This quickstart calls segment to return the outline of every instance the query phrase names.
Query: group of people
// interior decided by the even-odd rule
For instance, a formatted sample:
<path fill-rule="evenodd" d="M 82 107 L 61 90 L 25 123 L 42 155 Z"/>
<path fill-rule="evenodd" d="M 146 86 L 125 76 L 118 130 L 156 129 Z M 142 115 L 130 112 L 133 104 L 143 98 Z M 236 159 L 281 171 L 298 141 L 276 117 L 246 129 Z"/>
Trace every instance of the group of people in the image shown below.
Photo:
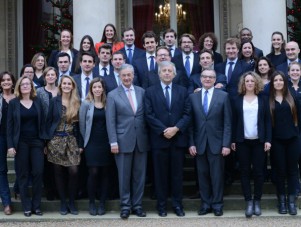
<path fill-rule="evenodd" d="M 0 99 L 0 147 L 1 151 L 0 192 L 5 214 L 12 214 L 11 201 L 7 178 L 6 152 L 15 155 L 16 184 L 19 189 L 24 215 L 28 217 L 32 214 L 43 215 L 40 205 L 43 185 L 46 191 L 57 191 L 61 202 L 59 214 L 78 214 L 75 201 L 80 186 L 87 187 L 90 215 L 105 215 L 105 204 L 113 185 L 118 188 L 120 200 L 120 218 L 127 219 L 131 213 L 141 217 L 147 216 L 142 204 L 147 168 L 152 172 L 149 177 L 152 181 L 157 202 L 158 216 L 167 217 L 167 198 L 171 196 L 173 212 L 180 217 L 185 216 L 182 202 L 183 192 L 183 167 L 185 152 L 194 157 L 201 205 L 198 214 L 203 215 L 213 212 L 215 216 L 223 216 L 223 194 L 225 181 L 230 178 L 234 163 L 227 157 L 235 155 L 240 169 L 242 190 L 246 203 L 245 216 L 261 215 L 261 199 L 266 169 L 267 152 L 270 152 L 272 168 L 277 191 L 279 213 L 297 215 L 296 199 L 300 189 L 299 181 L 301 110 L 300 80 L 301 70 L 298 43 L 291 41 L 286 44 L 281 32 L 272 33 L 271 53 L 264 57 L 262 51 L 253 45 L 251 29 L 244 28 L 240 31 L 239 38 L 228 38 L 224 45 L 226 60 L 217 51 L 217 39 L 213 32 L 201 35 L 198 45 L 193 34 L 183 33 L 176 48 L 177 34 L 172 28 L 163 32 L 164 45 L 158 47 L 157 35 L 151 31 L 145 32 L 142 37 L 143 50 L 135 46 L 135 30 L 129 27 L 122 32 L 122 42 L 118 42 L 115 25 L 107 24 L 104 29 L 101 42 L 95 44 L 88 34 L 81 39 L 79 51 L 73 48 L 71 31 L 63 30 L 60 35 L 59 50 L 52 51 L 47 64 L 45 54 L 37 53 L 30 64 L 23 65 L 18 81 L 7 71 L 0 73 L 0 86 L 2 91 Z M 32 197 L 28 193 L 28 184 L 32 184 Z M 252 175 L 254 180 L 254 194 L 251 189 Z M 96 205 L 96 198 L 101 202 Z"/>

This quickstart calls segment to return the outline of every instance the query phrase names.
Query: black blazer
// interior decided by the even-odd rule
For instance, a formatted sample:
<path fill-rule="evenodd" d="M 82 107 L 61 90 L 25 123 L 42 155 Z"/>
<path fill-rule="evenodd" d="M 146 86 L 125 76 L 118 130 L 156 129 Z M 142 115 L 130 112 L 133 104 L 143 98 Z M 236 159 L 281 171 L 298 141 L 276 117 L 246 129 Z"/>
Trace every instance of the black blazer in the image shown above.
<path fill-rule="evenodd" d="M 145 93 L 145 108 L 146 120 L 151 129 L 150 132 L 151 145 L 153 149 L 157 149 L 168 148 L 172 143 L 178 147 L 188 147 L 188 128 L 190 120 L 190 106 L 188 98 L 187 91 L 184 87 L 177 85 L 173 83 L 171 93 L 171 100 L 170 109 L 167 108 L 165 96 L 162 89 L 161 84 L 158 84 L 148 88 Z M 170 139 L 166 139 L 163 135 L 163 131 L 168 127 L 172 127 L 176 126 L 180 129 L 175 136 Z"/>
<path fill-rule="evenodd" d="M 126 53 L 125 47 L 119 50 L 124 54 L 124 55 L 126 58 L 126 62 L 127 64 L 131 64 L 135 61 L 133 60 L 135 60 L 144 56 L 145 56 L 145 50 L 139 48 L 135 46 L 135 47 L 133 52 L 132 63 L 130 63 Z"/>
<path fill-rule="evenodd" d="M 144 80 L 147 75 L 149 71 L 147 63 L 146 54 L 146 52 L 142 57 L 135 59 L 132 64 L 134 68 L 135 77 L 134 84 L 138 86 L 142 87 Z M 155 71 L 157 71 L 158 67 L 155 61 Z"/>
<path fill-rule="evenodd" d="M 20 137 L 21 120 L 20 119 L 20 107 L 21 103 L 19 98 L 15 98 L 10 101 L 8 106 L 7 123 L 7 145 L 8 149 L 13 148 L 17 149 Z M 39 135 L 39 139 L 47 139 L 46 128 L 45 118 L 43 109 L 41 101 L 37 96 L 33 100 L 33 104 L 35 107 L 37 111 L 38 115 L 37 122 L 38 120 Z"/>
<path fill-rule="evenodd" d="M 61 120 L 62 116 L 62 97 L 59 95 L 50 100 L 49 108 L 46 125 L 47 129 L 47 139 L 50 140 L 54 137 L 54 134 Z M 76 137 L 78 145 L 81 148 L 83 148 L 83 139 L 81 135 L 79 129 L 79 125 L 77 121 L 74 125 L 75 128 L 73 132 L 76 132 L 76 135 L 73 135 Z"/>
<path fill-rule="evenodd" d="M 258 95 L 258 121 L 257 125 L 258 129 L 258 137 L 259 141 L 263 143 L 267 142 L 271 143 L 272 137 L 272 131 L 271 116 L 270 114 L 268 98 L 266 96 L 262 95 Z M 236 97 L 235 102 L 232 102 L 232 113 L 233 119 L 232 124 L 233 122 L 232 131 L 232 142 L 234 143 L 239 142 L 243 142 L 244 140 L 244 130 L 243 107 L 243 97 L 244 96 L 240 95 Z"/>
<path fill-rule="evenodd" d="M 51 54 L 48 61 L 48 66 L 51 66 L 57 69 L 58 71 L 59 69 L 58 70 L 57 59 L 57 55 L 62 51 L 58 50 L 52 50 Z M 76 62 L 78 53 L 78 50 L 77 50 L 73 48 L 71 49 L 72 61 L 71 72 L 74 73 L 75 71 Z"/>
<path fill-rule="evenodd" d="M 283 72 L 287 77 L 288 75 L 288 63 L 286 60 L 285 62 L 281 64 L 276 67 L 276 70 Z M 299 63 L 301 63 L 301 60 L 298 60 Z"/>
<path fill-rule="evenodd" d="M 213 51 L 214 57 L 214 64 L 218 64 L 223 62 L 223 58 L 221 54 L 217 52 Z"/>
<path fill-rule="evenodd" d="M 173 58 L 172 57 L 172 61 L 175 65 L 177 72 L 179 71 L 183 72 L 187 73 L 186 72 L 183 60 L 183 53 L 180 55 L 178 55 Z M 185 75 L 189 78 L 190 76 L 191 75 L 202 72 L 201 71 L 201 66 L 199 64 L 199 55 L 195 53 L 194 52 L 194 56 L 193 67 L 192 67 L 190 75 Z"/>
<path fill-rule="evenodd" d="M 98 76 L 100 76 L 100 73 L 99 64 L 95 66 L 92 71 L 93 75 Z M 110 63 L 110 72 L 107 72 L 108 75 L 114 72 L 114 69 L 112 65 Z"/>
<path fill-rule="evenodd" d="M 103 80 L 105 85 L 106 93 L 107 94 L 111 91 L 118 87 L 118 85 L 115 78 L 114 72 L 112 73 L 111 73 L 107 76 L 106 77 L 102 77 Z"/>

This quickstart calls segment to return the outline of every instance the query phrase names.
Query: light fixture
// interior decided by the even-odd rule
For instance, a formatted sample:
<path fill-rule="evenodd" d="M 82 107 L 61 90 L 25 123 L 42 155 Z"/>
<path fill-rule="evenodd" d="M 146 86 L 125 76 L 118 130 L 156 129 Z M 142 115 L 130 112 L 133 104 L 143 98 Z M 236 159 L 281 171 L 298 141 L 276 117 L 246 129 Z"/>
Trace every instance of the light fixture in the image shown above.
<path fill-rule="evenodd" d="M 159 12 L 156 12 L 155 14 L 155 18 L 158 23 L 166 24 L 169 22 L 170 18 L 170 5 L 169 0 L 164 0 L 164 5 L 160 5 L 159 8 Z M 181 4 L 176 4 L 176 10 L 177 22 L 181 21 L 185 21 L 186 19 L 186 11 L 183 10 L 183 5 Z"/>

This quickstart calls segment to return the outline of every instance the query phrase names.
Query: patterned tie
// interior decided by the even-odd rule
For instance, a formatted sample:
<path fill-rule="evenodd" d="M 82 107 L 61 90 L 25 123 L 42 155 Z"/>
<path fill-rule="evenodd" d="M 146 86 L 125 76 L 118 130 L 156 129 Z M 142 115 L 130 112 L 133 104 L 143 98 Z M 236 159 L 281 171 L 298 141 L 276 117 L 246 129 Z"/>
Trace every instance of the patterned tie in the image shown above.
<path fill-rule="evenodd" d="M 127 95 L 131 106 L 134 113 L 136 112 L 135 109 L 134 103 L 133 100 L 131 93 L 131 89 L 128 89 L 127 92 L 128 95 Z"/>
<path fill-rule="evenodd" d="M 190 56 L 186 56 L 185 67 L 186 73 L 189 78 L 190 75 L 190 60 L 189 62 Z"/>
<path fill-rule="evenodd" d="M 86 93 L 85 91 L 86 95 L 87 96 L 89 89 L 89 77 L 87 77 L 85 78 L 86 82 Z"/>
<path fill-rule="evenodd" d="M 228 83 L 229 83 L 232 76 L 233 68 L 232 69 L 234 62 L 230 62 L 228 63 L 229 65 L 227 77 L 228 79 Z"/>
<path fill-rule="evenodd" d="M 132 64 L 132 56 L 133 58 L 132 53 L 132 49 L 130 48 L 126 49 L 128 50 L 128 59 L 130 64 Z"/>
<path fill-rule="evenodd" d="M 170 109 L 170 96 L 168 91 L 169 87 L 170 86 L 166 86 L 165 89 L 165 95 L 167 108 Z"/>
<path fill-rule="evenodd" d="M 151 58 L 150 63 L 150 70 L 148 71 L 154 71 L 155 69 L 154 56 L 150 56 L 150 60 Z"/>
<path fill-rule="evenodd" d="M 203 101 L 203 108 L 206 115 L 207 115 L 208 111 L 208 90 L 206 90 L 205 93 Z"/>
<path fill-rule="evenodd" d="M 104 75 L 105 78 L 108 74 L 107 73 L 107 68 L 103 67 L 102 69 L 104 72 L 103 76 Z"/>

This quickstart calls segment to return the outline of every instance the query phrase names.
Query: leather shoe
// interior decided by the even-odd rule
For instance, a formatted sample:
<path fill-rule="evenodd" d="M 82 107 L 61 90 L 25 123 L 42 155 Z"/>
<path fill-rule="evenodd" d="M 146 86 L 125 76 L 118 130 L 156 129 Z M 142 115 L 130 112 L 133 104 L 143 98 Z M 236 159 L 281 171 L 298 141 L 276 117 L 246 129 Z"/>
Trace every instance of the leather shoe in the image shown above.
<path fill-rule="evenodd" d="M 139 217 L 146 217 L 146 212 L 141 208 L 139 208 L 134 210 L 133 209 L 132 214 L 134 214 Z"/>
<path fill-rule="evenodd" d="M 220 207 L 220 209 L 214 209 L 213 211 L 215 216 L 222 216 L 223 215 L 223 211 Z"/>
<path fill-rule="evenodd" d="M 261 208 L 260 201 L 256 200 L 254 200 L 254 213 L 253 214 L 257 216 L 260 216 L 261 214 Z"/>
<path fill-rule="evenodd" d="M 4 214 L 7 215 L 11 215 L 12 214 L 12 210 L 10 205 L 8 205 L 4 207 Z"/>
<path fill-rule="evenodd" d="M 43 212 L 39 209 L 37 209 L 32 212 L 32 213 L 36 215 L 41 216 L 43 215 Z"/>
<path fill-rule="evenodd" d="M 159 209 L 158 211 L 158 215 L 161 217 L 166 217 L 167 215 L 167 213 L 165 209 Z"/>
<path fill-rule="evenodd" d="M 122 210 L 120 214 L 120 217 L 123 219 L 128 219 L 129 215 L 130 215 L 130 211 L 128 210 Z"/>
<path fill-rule="evenodd" d="M 174 207 L 174 211 L 175 213 L 178 217 L 182 217 L 185 216 L 185 213 L 181 207 Z"/>
<path fill-rule="evenodd" d="M 66 203 L 62 202 L 61 201 L 60 210 L 60 214 L 63 215 L 67 215 L 68 213 L 68 209 Z"/>
<path fill-rule="evenodd" d="M 211 208 L 209 208 L 201 207 L 199 211 L 198 210 L 198 215 L 205 215 L 212 212 Z"/>
<path fill-rule="evenodd" d="M 93 216 L 96 216 L 97 214 L 95 203 L 89 203 L 89 214 Z"/>
<path fill-rule="evenodd" d="M 69 207 L 68 205 L 70 213 L 70 214 L 74 215 L 78 215 L 78 211 L 73 203 L 69 203 Z"/>
<path fill-rule="evenodd" d="M 24 214 L 25 217 L 30 217 L 32 213 L 30 212 L 32 211 L 25 211 Z"/>
<path fill-rule="evenodd" d="M 97 211 L 97 215 L 101 215 L 100 216 L 105 214 L 106 212 L 105 213 L 105 208 L 104 204 L 100 204 Z"/>
<path fill-rule="evenodd" d="M 246 204 L 245 214 L 246 218 L 248 218 L 252 217 L 254 208 L 253 205 L 253 201 L 251 200 L 249 201 L 247 201 Z"/>

